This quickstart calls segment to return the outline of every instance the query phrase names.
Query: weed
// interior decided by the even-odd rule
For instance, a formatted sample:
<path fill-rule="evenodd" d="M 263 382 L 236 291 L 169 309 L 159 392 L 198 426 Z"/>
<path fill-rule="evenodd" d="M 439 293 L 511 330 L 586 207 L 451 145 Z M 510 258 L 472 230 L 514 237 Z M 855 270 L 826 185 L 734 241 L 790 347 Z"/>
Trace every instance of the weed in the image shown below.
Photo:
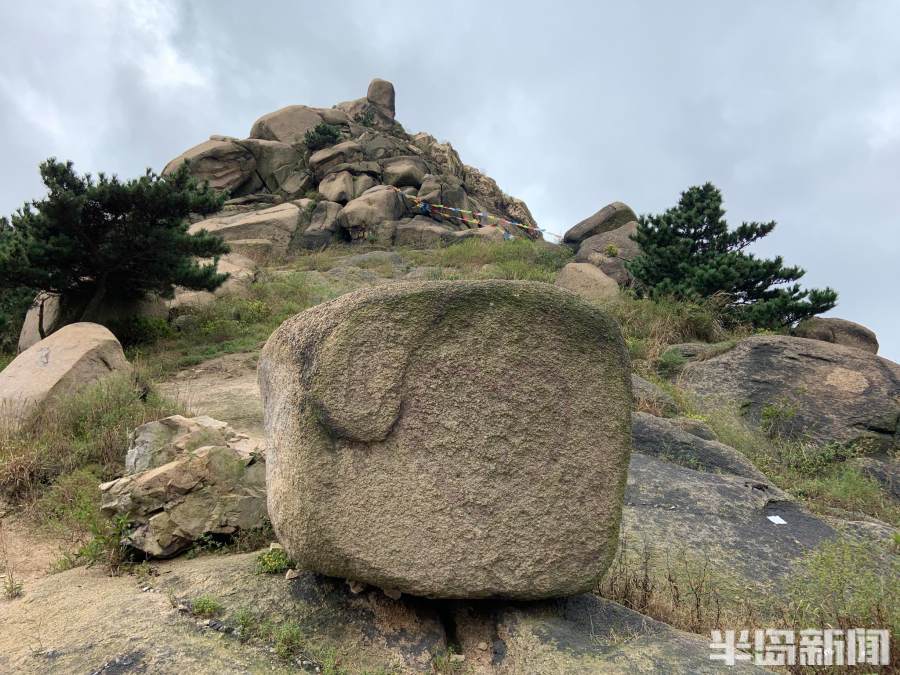
<path fill-rule="evenodd" d="M 236 610 L 232 618 L 236 626 L 239 639 L 244 642 L 258 636 L 260 629 L 260 621 L 256 614 L 247 608 L 242 607 Z"/>
<path fill-rule="evenodd" d="M 466 669 L 464 660 L 459 659 L 457 652 L 453 647 L 448 647 L 447 651 L 437 654 L 435 654 L 432 661 L 432 672 L 436 675 L 455 675 L 465 672 Z"/>
<path fill-rule="evenodd" d="M 224 610 L 224 606 L 215 598 L 208 594 L 197 596 L 191 603 L 191 611 L 193 615 L 204 617 L 212 617 L 218 615 Z"/>
<path fill-rule="evenodd" d="M 660 376 L 670 379 L 676 376 L 681 370 L 687 362 L 687 359 L 681 354 L 673 349 L 669 349 L 661 354 L 656 363 L 656 369 Z"/>
<path fill-rule="evenodd" d="M 136 368 L 134 374 L 123 374 L 112 376 L 75 394 L 38 409 L 23 421 L 0 420 L 0 493 L 13 500 L 39 497 L 57 478 L 82 468 L 92 467 L 99 478 L 106 479 L 121 473 L 131 430 L 143 423 L 183 411 L 177 406 L 158 396 L 149 384 L 140 368 Z M 84 503 L 76 502 L 75 507 L 82 508 Z"/>
<path fill-rule="evenodd" d="M 790 422 L 796 417 L 797 411 L 796 406 L 786 399 L 781 400 L 765 404 L 760 411 L 760 424 L 764 431 L 771 437 L 780 437 L 789 435 L 790 429 Z"/>
<path fill-rule="evenodd" d="M 4 522 L 0 517 L 0 573 L 2 573 L 3 597 L 8 600 L 14 599 L 22 595 L 23 591 L 23 585 L 21 581 L 16 578 L 14 569 L 10 558 Z"/>
<path fill-rule="evenodd" d="M 286 622 L 276 627 L 272 635 L 275 651 L 278 656 L 283 659 L 291 659 L 300 655 L 303 636 L 301 628 L 296 622 Z"/>
<path fill-rule="evenodd" d="M 274 547 L 261 552 L 257 555 L 256 562 L 256 568 L 258 573 L 265 574 L 281 574 L 290 569 L 293 563 L 284 548 Z"/>

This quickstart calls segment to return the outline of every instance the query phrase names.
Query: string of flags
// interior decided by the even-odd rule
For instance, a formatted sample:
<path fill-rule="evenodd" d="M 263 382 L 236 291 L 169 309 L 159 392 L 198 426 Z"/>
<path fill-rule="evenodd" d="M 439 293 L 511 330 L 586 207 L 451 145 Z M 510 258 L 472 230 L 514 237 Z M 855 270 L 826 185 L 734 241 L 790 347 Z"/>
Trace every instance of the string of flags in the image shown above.
<path fill-rule="evenodd" d="M 485 212 L 477 212 L 439 204 L 433 204 L 405 193 L 396 188 L 392 188 L 405 199 L 412 201 L 422 215 L 429 216 L 435 214 L 445 218 L 458 220 L 466 224 L 479 227 L 498 226 L 504 230 L 504 239 L 512 239 L 512 234 L 505 228 L 518 228 L 528 231 L 537 231 L 560 240 L 559 236 L 540 228 L 522 223 L 501 218 Z"/>

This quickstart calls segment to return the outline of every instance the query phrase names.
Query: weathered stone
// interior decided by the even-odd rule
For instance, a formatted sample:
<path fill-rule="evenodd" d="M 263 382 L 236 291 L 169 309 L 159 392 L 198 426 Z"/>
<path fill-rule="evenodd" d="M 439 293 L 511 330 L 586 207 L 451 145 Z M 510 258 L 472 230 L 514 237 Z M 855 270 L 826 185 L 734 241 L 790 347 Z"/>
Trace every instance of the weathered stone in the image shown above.
<path fill-rule="evenodd" d="M 369 102 L 375 105 L 388 114 L 392 120 L 395 116 L 395 92 L 393 84 L 385 80 L 375 78 L 370 83 L 367 92 L 366 97 Z"/>
<path fill-rule="evenodd" d="M 424 177 L 417 195 L 419 199 L 432 204 L 438 204 L 460 209 L 471 210 L 467 195 L 461 180 L 452 176 L 437 176 L 429 174 Z"/>
<path fill-rule="evenodd" d="M 275 141 L 292 145 L 304 143 L 306 132 L 312 130 L 319 124 L 323 122 L 322 112 L 304 105 L 291 105 L 263 116 L 256 121 L 251 128 L 250 138 Z"/>
<path fill-rule="evenodd" d="M 375 185 L 374 179 L 366 173 L 355 175 L 348 171 L 327 174 L 320 183 L 318 190 L 326 200 L 345 204 L 359 196 Z"/>
<path fill-rule="evenodd" d="M 406 207 L 403 197 L 395 190 L 386 186 L 376 186 L 368 190 L 364 194 L 348 203 L 341 212 L 339 220 L 341 226 L 348 231 L 353 240 L 364 237 L 369 229 L 382 222 L 398 220 L 405 213 Z"/>
<path fill-rule="evenodd" d="M 440 169 L 443 176 L 451 176 L 461 180 L 465 177 L 464 166 L 457 153 L 450 143 L 440 143 L 432 136 L 424 132 L 420 132 L 411 137 L 413 144 Z"/>
<path fill-rule="evenodd" d="M 878 352 L 879 344 L 874 332 L 862 325 L 843 319 L 828 317 L 814 317 L 800 323 L 793 331 L 795 336 L 827 342 L 855 348 L 875 354 Z"/>
<path fill-rule="evenodd" d="M 615 297 L 619 292 L 618 284 L 612 279 L 604 274 L 599 268 L 587 263 L 568 263 L 559 272 L 555 282 L 556 286 L 572 291 L 591 302 L 601 302 Z"/>
<path fill-rule="evenodd" d="M 477 202 L 478 206 L 477 211 L 488 211 L 509 220 L 521 223 L 531 229 L 519 230 L 530 238 L 540 240 L 542 236 L 530 211 L 524 202 L 503 192 L 494 180 L 473 167 L 466 165 L 464 169 L 464 184 L 471 201 Z"/>
<path fill-rule="evenodd" d="M 160 420 L 147 423 L 134 430 L 126 455 L 125 466 L 127 474 L 133 474 L 162 466 L 182 455 L 200 447 L 214 445 L 229 445 L 248 453 L 257 449 L 258 443 L 236 432 L 225 423 L 207 416 L 187 418 L 177 414 Z"/>
<path fill-rule="evenodd" d="M 820 443 L 862 440 L 887 448 L 900 446 L 900 365 L 858 349 L 795 337 L 771 335 L 750 337 L 740 341 L 729 352 L 685 365 L 679 382 L 691 391 L 720 405 L 729 400 L 739 405 L 752 422 L 775 425 L 777 433 L 792 437 L 804 437 Z"/>
<path fill-rule="evenodd" d="M 189 162 L 191 174 L 202 181 L 208 181 L 211 187 L 217 190 L 226 190 L 235 195 L 249 193 L 259 188 L 260 184 L 256 171 L 256 160 L 249 150 L 230 140 L 208 140 L 190 149 L 169 162 L 163 170 L 164 175 L 174 173 L 185 161 Z"/>
<path fill-rule="evenodd" d="M 407 222 L 402 222 L 397 224 L 394 237 L 394 245 L 415 248 L 436 248 L 450 236 L 454 234 L 453 230 L 430 219 L 421 216 L 417 216 Z"/>
<path fill-rule="evenodd" d="M 719 441 L 718 437 L 714 430 L 707 424 L 701 420 L 690 417 L 685 417 L 679 416 L 677 417 L 667 418 L 667 421 L 676 426 L 683 431 L 699 438 L 711 441 Z"/>
<path fill-rule="evenodd" d="M 383 183 L 397 187 L 404 187 L 408 186 L 419 188 L 429 171 L 427 164 L 419 157 L 402 156 L 392 158 L 383 162 Z"/>
<path fill-rule="evenodd" d="M 766 476 L 761 472 L 739 451 L 716 441 L 706 440 L 686 432 L 668 420 L 642 412 L 635 412 L 632 418 L 632 431 L 634 450 L 649 456 L 656 456 L 673 463 L 704 471 L 716 473 L 726 473 L 768 483 Z"/>
<path fill-rule="evenodd" d="M 631 377 L 635 410 L 642 410 L 658 416 L 672 416 L 678 414 L 678 406 L 672 397 L 655 384 L 633 373 Z"/>
<path fill-rule="evenodd" d="M 348 140 L 317 151 L 310 156 L 308 164 L 318 178 L 323 178 L 340 164 L 358 162 L 363 156 L 362 146 L 356 141 Z"/>
<path fill-rule="evenodd" d="M 184 453 L 167 463 L 101 485 L 101 512 L 109 517 L 124 516 L 133 527 L 124 538 L 128 544 L 154 557 L 169 557 L 185 549 L 193 542 L 205 535 L 232 535 L 239 531 L 262 527 L 266 522 L 266 492 L 264 458 L 244 440 L 237 443 L 202 446 Z"/>
<path fill-rule="evenodd" d="M 451 243 L 473 238 L 485 239 L 491 241 L 503 241 L 506 237 L 506 232 L 501 228 L 494 226 L 488 226 L 479 228 L 456 231 L 452 233 L 452 237 L 446 238 L 447 243 Z"/>
<path fill-rule="evenodd" d="M 617 536 L 621 484 L 630 447 L 630 386 L 628 355 L 618 327 L 606 314 L 568 293 L 534 282 L 475 281 L 391 284 L 358 291 L 309 310 L 283 323 L 262 351 L 259 369 L 269 443 L 269 512 L 280 541 L 302 567 L 416 595 L 436 597 L 545 597 L 589 591 L 606 568 Z"/>
<path fill-rule="evenodd" d="M 229 275 L 228 279 L 214 291 L 196 291 L 177 288 L 174 298 L 168 302 L 168 308 L 174 308 L 188 306 L 199 306 L 211 303 L 218 297 L 240 293 L 246 289 L 257 277 L 258 269 L 256 262 L 247 256 L 237 253 L 230 253 L 219 258 L 216 267 L 217 272 Z M 201 263 L 210 264 L 213 260 L 200 260 Z"/>
<path fill-rule="evenodd" d="M 231 216 L 215 217 L 195 223 L 190 227 L 190 232 L 194 233 L 204 230 L 223 237 L 226 241 L 250 239 L 265 239 L 272 242 L 272 256 L 281 256 L 285 254 L 291 239 L 299 226 L 300 211 L 297 206 L 291 203 L 284 203 L 274 207 Z"/>
<path fill-rule="evenodd" d="M 339 218 L 342 208 L 340 204 L 328 201 L 320 201 L 316 205 L 311 217 L 310 225 L 304 230 L 299 240 L 301 248 L 313 250 L 325 246 L 332 241 L 340 226 Z"/>
<path fill-rule="evenodd" d="M 52 400 L 72 395 L 82 388 L 117 373 L 126 373 L 132 370 L 117 339 L 107 328 L 97 324 L 81 322 L 67 325 L 22 352 L 0 373 L 0 408 L 6 421 L 14 424 L 24 419 L 34 408 Z"/>
<path fill-rule="evenodd" d="M 631 222 L 613 230 L 592 236 L 582 241 L 575 258 L 576 262 L 588 262 L 598 267 L 606 274 L 612 278 L 621 286 L 629 285 L 631 281 L 631 276 L 625 266 L 625 262 L 631 260 L 640 255 L 640 246 L 630 238 L 637 230 L 637 222 Z"/>
<path fill-rule="evenodd" d="M 280 191 L 289 195 L 295 193 L 291 188 L 303 181 L 295 183 L 291 181 L 295 173 L 303 171 L 302 156 L 293 146 L 281 142 L 252 138 L 236 142 L 251 153 L 256 161 L 256 171 L 265 188 L 270 192 L 275 193 Z"/>
<path fill-rule="evenodd" d="M 578 244 L 592 236 L 617 229 L 633 221 L 637 221 L 637 217 L 630 207 L 621 202 L 613 202 L 586 219 L 577 224 L 565 233 L 563 241 L 570 244 Z"/>
<path fill-rule="evenodd" d="M 69 313 L 62 307 L 60 296 L 42 292 L 37 294 L 26 314 L 20 333 L 18 344 L 18 351 L 22 352 L 38 342 L 42 339 L 40 325 L 42 323 L 44 335 L 48 336 L 69 322 Z"/>
<path fill-rule="evenodd" d="M 410 144 L 401 139 L 387 133 L 372 130 L 366 132 L 357 139 L 363 149 L 366 160 L 382 160 L 393 157 L 408 155 L 412 152 Z"/>

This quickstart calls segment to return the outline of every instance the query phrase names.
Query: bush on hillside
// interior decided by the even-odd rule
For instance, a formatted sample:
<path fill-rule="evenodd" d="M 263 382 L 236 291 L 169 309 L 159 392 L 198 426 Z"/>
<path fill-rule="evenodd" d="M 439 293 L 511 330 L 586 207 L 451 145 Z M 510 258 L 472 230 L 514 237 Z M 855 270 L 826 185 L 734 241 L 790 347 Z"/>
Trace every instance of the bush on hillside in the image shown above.
<path fill-rule="evenodd" d="M 40 173 L 49 193 L 46 198 L 26 204 L 9 219 L 0 218 L 0 291 L 24 294 L 38 289 L 56 294 L 81 309 L 75 320 L 83 320 L 106 301 L 133 301 L 149 293 L 171 298 L 176 286 L 197 290 L 215 290 L 228 276 L 217 272 L 215 263 L 201 264 L 196 259 L 214 257 L 229 252 L 222 238 L 204 232 L 189 234 L 187 217 L 191 212 L 206 214 L 219 210 L 224 200 L 206 185 L 199 186 L 185 165 L 172 175 L 159 176 L 148 170 L 145 176 L 125 182 L 100 174 L 96 181 L 89 175 L 77 176 L 71 162 L 61 163 L 52 158 L 41 164 Z"/>
<path fill-rule="evenodd" d="M 305 133 L 304 142 L 311 153 L 321 149 L 335 144 L 340 140 L 341 136 L 339 128 L 333 125 L 323 123 L 319 123 L 314 129 L 309 130 Z"/>
<path fill-rule="evenodd" d="M 770 233 L 777 223 L 744 223 L 730 231 L 725 220 L 721 193 L 713 184 L 707 183 L 702 186 L 695 186 L 682 193 L 678 205 L 661 214 L 642 216 L 633 239 L 640 245 L 642 254 L 626 264 L 635 279 L 638 292 L 653 297 L 671 296 L 678 299 L 694 301 L 705 298 L 721 297 L 727 317 L 739 323 L 749 323 L 760 328 L 778 329 L 831 309 L 836 304 L 837 293 L 831 288 L 802 290 L 799 284 L 785 285 L 798 280 L 806 273 L 802 268 L 784 266 L 782 258 L 760 259 L 743 251 L 746 247 Z"/>

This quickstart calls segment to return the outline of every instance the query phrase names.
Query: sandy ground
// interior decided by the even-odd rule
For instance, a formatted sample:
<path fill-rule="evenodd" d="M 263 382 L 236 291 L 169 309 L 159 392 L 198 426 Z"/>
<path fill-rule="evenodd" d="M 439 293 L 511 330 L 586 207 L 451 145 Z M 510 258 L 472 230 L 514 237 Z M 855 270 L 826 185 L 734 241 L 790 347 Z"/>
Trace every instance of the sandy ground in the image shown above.
<path fill-rule="evenodd" d="M 257 438 L 264 438 L 263 412 L 256 375 L 257 353 L 243 353 L 226 355 L 209 360 L 189 369 L 177 373 L 174 377 L 158 384 L 161 392 L 180 401 L 195 414 L 207 415 L 230 424 L 236 430 Z"/>
<path fill-rule="evenodd" d="M 46 575 L 52 563 L 58 559 L 64 550 L 69 550 L 68 542 L 54 539 L 44 532 L 37 532 L 33 525 L 17 511 L 12 511 L 0 500 L 0 577 L 5 578 L 5 574 L 11 570 L 14 578 L 24 584 Z"/>

